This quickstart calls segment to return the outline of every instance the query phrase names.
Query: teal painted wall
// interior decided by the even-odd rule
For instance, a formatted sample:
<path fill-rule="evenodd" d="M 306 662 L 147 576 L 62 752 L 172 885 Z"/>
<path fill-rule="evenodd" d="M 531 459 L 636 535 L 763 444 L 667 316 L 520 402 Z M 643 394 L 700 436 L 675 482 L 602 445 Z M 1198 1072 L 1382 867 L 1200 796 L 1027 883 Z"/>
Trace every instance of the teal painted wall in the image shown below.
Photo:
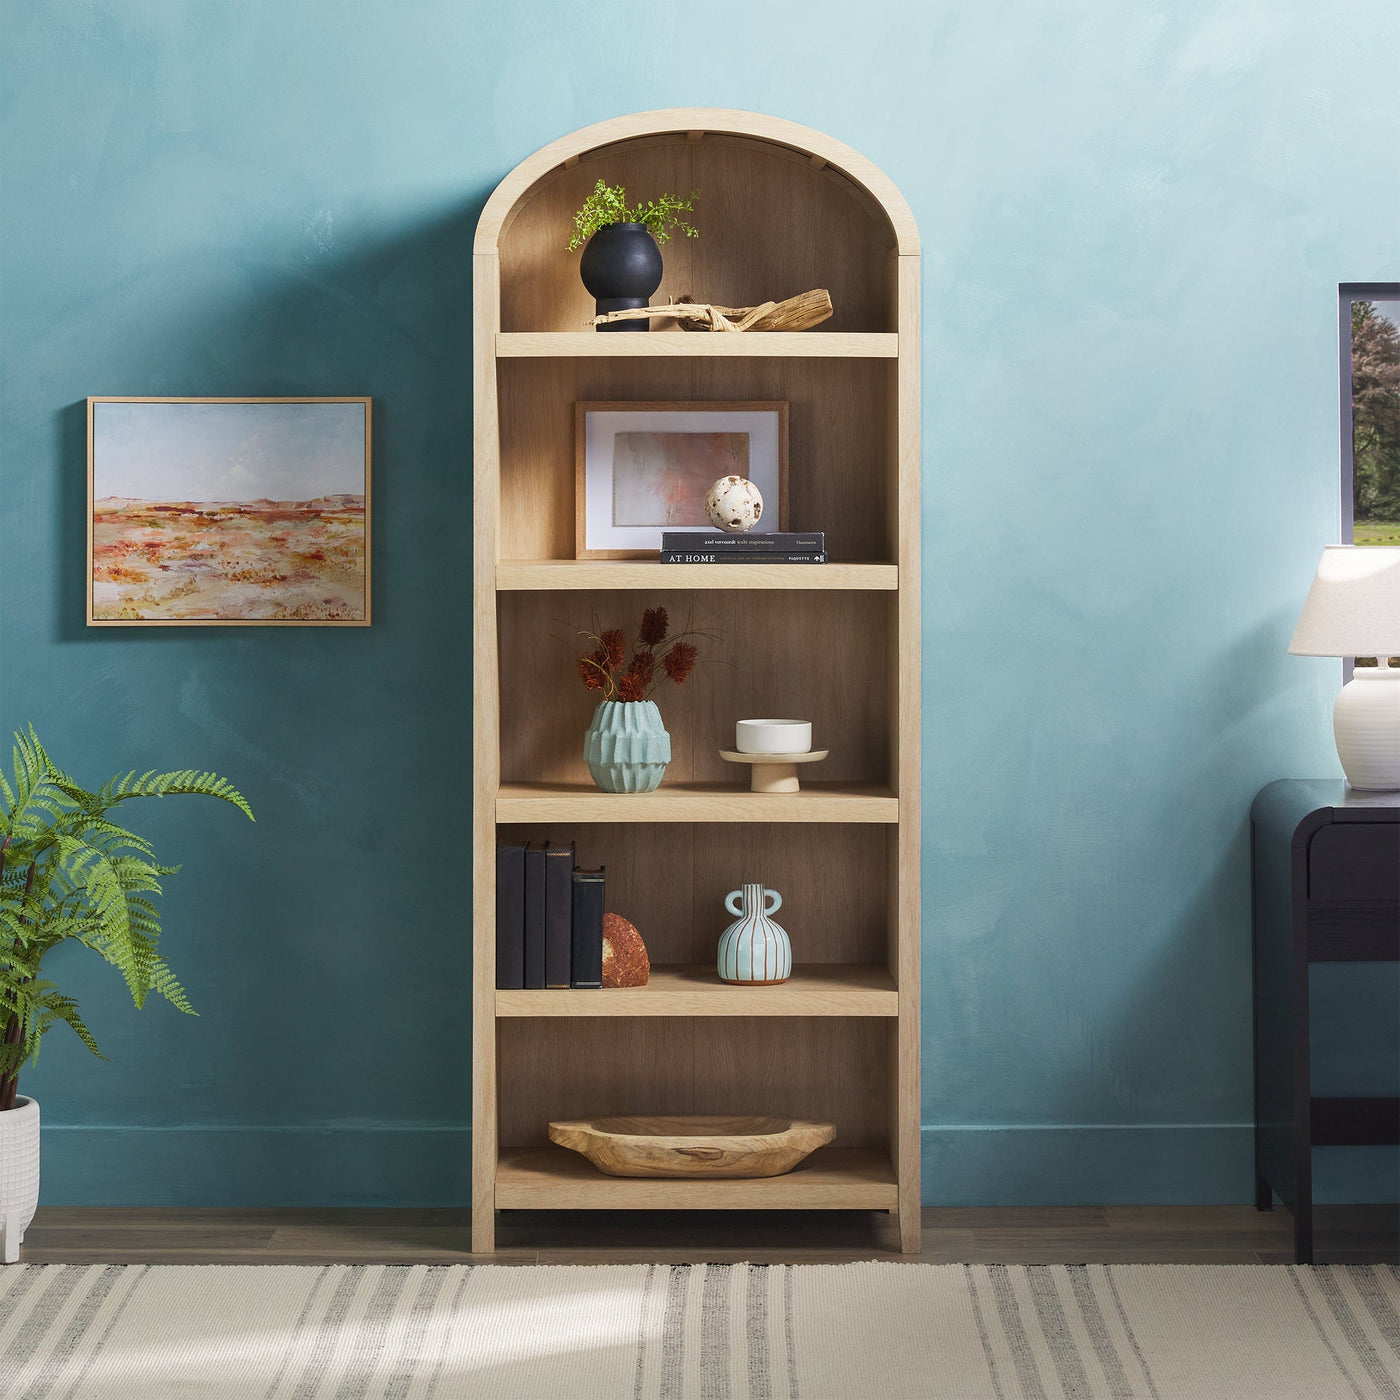
<path fill-rule="evenodd" d="M 1250 1194 L 1247 804 L 1275 776 L 1337 774 L 1326 720 L 1338 667 L 1283 653 L 1321 545 L 1336 538 L 1335 284 L 1400 276 L 1400 124 L 1394 86 L 1400 26 L 1393 3 L 1035 3 L 744 4 L 98 3 L 7 1 L 0 9 L 0 471 L 0 725 L 32 721 L 78 775 L 197 762 L 231 775 L 255 803 L 257 826 L 212 802 L 156 805 L 141 821 L 182 872 L 166 899 L 169 954 L 203 1015 L 131 1011 L 113 977 L 76 956 L 57 958 L 112 1061 L 100 1065 L 57 1032 L 24 1082 L 45 1110 L 45 1200 L 57 1202 L 461 1202 L 467 1193 L 469 648 L 469 248 L 483 198 L 514 163 L 563 132 L 621 112 L 694 103 L 764 110 L 827 130 L 869 155 L 904 189 L 922 230 L 925 254 L 925 1184 L 929 1202 L 1246 1200 Z M 375 396 L 375 624 L 371 630 L 85 630 L 83 626 L 84 396 L 91 394 L 369 394 Z M 1373 1197 L 1394 1189 L 1394 1157 L 1323 1163 L 1326 1190 Z"/>

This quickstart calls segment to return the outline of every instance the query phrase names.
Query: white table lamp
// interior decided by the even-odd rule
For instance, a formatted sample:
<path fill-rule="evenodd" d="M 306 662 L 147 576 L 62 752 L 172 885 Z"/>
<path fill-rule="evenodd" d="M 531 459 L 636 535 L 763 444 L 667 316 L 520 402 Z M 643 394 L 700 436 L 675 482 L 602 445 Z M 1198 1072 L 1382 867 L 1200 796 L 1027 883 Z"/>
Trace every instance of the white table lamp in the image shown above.
<path fill-rule="evenodd" d="M 1387 666 L 1389 656 L 1400 656 L 1400 547 L 1336 546 L 1326 546 L 1288 650 L 1299 655 L 1378 658 L 1376 668 L 1356 668 L 1352 679 L 1340 692 L 1334 705 L 1333 726 L 1339 757 L 1349 785 L 1360 790 L 1400 790 L 1400 669 Z"/>

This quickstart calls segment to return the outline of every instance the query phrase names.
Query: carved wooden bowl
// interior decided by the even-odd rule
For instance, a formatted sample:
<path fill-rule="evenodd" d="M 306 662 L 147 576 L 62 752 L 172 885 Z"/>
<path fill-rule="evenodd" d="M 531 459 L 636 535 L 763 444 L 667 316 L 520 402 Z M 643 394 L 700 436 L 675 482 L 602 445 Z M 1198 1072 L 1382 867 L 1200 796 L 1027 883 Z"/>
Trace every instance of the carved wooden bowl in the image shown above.
<path fill-rule="evenodd" d="M 835 1136 L 834 1124 L 779 1117 L 735 1116 L 670 1116 L 666 1117 L 614 1117 L 550 1122 L 548 1130 L 551 1141 L 585 1155 L 601 1172 L 618 1177 L 753 1178 L 786 1174 L 818 1147 L 831 1142 Z"/>

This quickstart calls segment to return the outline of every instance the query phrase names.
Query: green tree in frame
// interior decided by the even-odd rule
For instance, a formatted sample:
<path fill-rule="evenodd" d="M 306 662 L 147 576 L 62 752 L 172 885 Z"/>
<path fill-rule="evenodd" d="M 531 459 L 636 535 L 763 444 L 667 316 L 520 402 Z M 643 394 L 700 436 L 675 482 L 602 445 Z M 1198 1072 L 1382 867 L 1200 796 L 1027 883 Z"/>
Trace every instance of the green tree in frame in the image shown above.
<path fill-rule="evenodd" d="M 1400 329 L 1378 312 L 1373 302 L 1357 299 L 1351 309 L 1352 374 L 1353 498 L 1354 518 L 1358 526 L 1400 525 Z M 1357 531 L 1356 543 L 1389 542 L 1386 532 L 1370 529 Z"/>

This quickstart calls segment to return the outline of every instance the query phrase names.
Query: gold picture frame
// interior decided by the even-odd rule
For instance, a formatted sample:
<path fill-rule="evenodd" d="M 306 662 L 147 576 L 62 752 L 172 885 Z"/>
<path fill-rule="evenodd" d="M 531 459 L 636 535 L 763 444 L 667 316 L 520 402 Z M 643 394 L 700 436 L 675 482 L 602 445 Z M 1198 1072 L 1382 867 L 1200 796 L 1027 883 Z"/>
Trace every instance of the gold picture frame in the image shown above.
<path fill-rule="evenodd" d="M 370 626 L 372 619 L 371 478 L 372 400 L 367 397 L 240 397 L 94 396 L 87 398 L 87 626 Z"/>

